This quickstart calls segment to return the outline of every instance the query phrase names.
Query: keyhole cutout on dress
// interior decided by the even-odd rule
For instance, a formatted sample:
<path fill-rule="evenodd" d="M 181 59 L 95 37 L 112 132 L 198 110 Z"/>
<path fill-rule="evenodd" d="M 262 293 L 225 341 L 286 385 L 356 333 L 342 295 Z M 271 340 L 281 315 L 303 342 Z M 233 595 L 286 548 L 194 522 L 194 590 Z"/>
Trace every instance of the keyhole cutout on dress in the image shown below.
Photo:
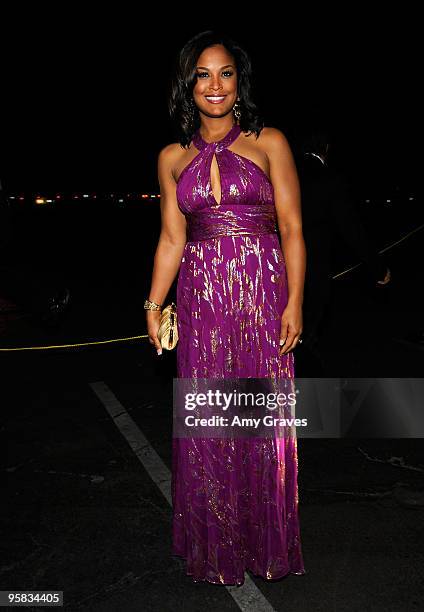
<path fill-rule="evenodd" d="M 220 174 L 219 167 L 215 153 L 214 152 L 212 159 L 210 173 L 210 179 L 211 189 L 215 200 L 218 205 L 220 205 L 222 199 L 221 184 L 221 179 Z M 219 201 L 218 198 L 218 194 L 219 196 Z"/>

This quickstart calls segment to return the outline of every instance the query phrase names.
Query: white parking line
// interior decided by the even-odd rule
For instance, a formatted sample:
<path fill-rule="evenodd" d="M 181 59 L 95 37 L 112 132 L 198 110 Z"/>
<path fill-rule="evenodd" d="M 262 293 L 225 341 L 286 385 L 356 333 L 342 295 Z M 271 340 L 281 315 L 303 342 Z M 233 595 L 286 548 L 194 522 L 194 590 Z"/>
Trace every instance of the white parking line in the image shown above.
<path fill-rule="evenodd" d="M 170 505 L 172 505 L 171 488 L 171 473 L 167 467 L 145 437 L 143 433 L 111 390 L 103 381 L 89 383 L 94 392 L 102 403 L 140 462 L 161 491 Z M 245 612 L 276 612 L 272 606 L 257 587 L 248 574 L 245 571 L 245 583 L 241 586 L 229 585 L 225 587 L 241 610 Z"/>

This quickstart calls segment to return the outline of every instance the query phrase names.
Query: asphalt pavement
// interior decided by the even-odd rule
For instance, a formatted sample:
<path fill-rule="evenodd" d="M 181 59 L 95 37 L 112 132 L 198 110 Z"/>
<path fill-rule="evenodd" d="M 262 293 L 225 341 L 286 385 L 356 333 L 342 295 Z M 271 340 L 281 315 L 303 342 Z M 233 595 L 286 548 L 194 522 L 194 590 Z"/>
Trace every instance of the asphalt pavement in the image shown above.
<path fill-rule="evenodd" d="M 1 590 L 63 590 L 65 609 L 94 611 L 259 610 L 259 605 L 242 606 L 225 586 L 195 583 L 185 574 L 184 561 L 171 556 L 171 510 L 165 489 L 171 469 L 172 411 L 172 379 L 175 374 L 175 354 L 166 352 L 159 358 L 145 339 L 106 344 L 16 352 L 0 352 L 1 374 L 2 447 L 8 449 L 1 462 L 3 476 Z M 423 494 L 424 455 L 422 439 L 299 439 L 299 505 L 302 544 L 307 574 L 269 582 L 251 575 L 252 591 L 261 597 L 263 609 L 282 611 L 415 611 L 423 608 Z M 390 251 L 392 282 L 388 290 L 372 291 L 365 283 L 360 268 L 332 283 L 332 303 L 320 349 L 328 377 L 423 377 L 424 354 L 420 345 L 406 341 L 412 332 L 423 328 L 423 299 L 420 284 L 423 236 L 417 235 Z M 4 297 L 0 306 L 11 311 L 0 315 L 0 347 L 47 346 L 116 339 L 145 334 L 143 303 L 146 282 L 135 284 L 132 273 L 72 280 L 72 306 L 60 327 L 48 330 L 23 311 L 13 311 L 13 303 Z M 123 417 L 135 439 L 148 441 L 143 447 L 153 461 L 149 462 L 139 447 L 130 444 L 128 430 L 122 427 Z M 298 353 L 298 376 L 307 357 Z M 166 474 L 163 487 L 156 474 Z"/>

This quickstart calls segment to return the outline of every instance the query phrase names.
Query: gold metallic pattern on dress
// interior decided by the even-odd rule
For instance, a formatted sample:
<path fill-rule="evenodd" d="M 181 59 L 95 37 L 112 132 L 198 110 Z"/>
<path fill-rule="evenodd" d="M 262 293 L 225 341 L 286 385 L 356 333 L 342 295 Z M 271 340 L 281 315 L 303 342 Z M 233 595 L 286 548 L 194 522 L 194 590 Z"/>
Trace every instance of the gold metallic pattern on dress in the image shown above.
<path fill-rule="evenodd" d="M 179 339 L 177 347 L 177 377 L 191 379 L 194 393 L 199 378 L 268 378 L 278 387 L 278 378 L 294 379 L 294 354 L 279 355 L 281 317 L 288 299 L 286 266 L 278 235 L 273 186 L 264 171 L 252 161 L 228 149 L 238 133 L 235 127 L 223 140 L 216 143 L 206 143 L 197 136 L 193 142 L 200 152 L 182 172 L 177 184 L 177 202 L 187 221 L 187 240 L 182 257 L 177 288 Z M 243 584 L 245 568 L 269 581 L 290 574 L 304 574 L 298 515 L 297 471 L 298 467 L 296 437 L 291 435 L 286 437 L 221 439 L 181 438 L 173 440 L 173 553 L 187 559 L 187 573 L 195 582 L 206 580 L 215 584 Z M 211 187 L 211 166 L 215 154 L 220 178 L 220 204 L 216 200 Z"/>
<path fill-rule="evenodd" d="M 184 272 L 191 280 L 185 287 L 180 284 L 181 294 L 178 307 L 189 309 L 191 320 L 191 330 L 181 342 L 181 330 L 178 349 L 187 353 L 196 349 L 199 354 L 190 372 L 186 371 L 186 376 L 217 377 L 222 373 L 222 360 L 228 360 L 224 370 L 228 377 L 233 369 L 234 377 L 244 377 L 243 372 L 252 372 L 252 366 L 259 376 L 269 376 L 284 377 L 293 375 L 293 351 L 280 357 L 278 353 L 282 313 L 284 309 L 284 296 L 287 290 L 287 278 L 277 234 L 272 233 L 258 236 L 228 236 L 187 243 L 182 262 Z M 250 357 L 239 369 L 231 357 L 233 343 L 240 354 L 249 353 Z M 214 322 L 207 337 L 203 316 L 206 304 L 209 316 Z M 221 250 L 224 245 L 227 254 L 224 260 Z M 272 286 L 272 290 L 264 291 L 264 285 Z"/>

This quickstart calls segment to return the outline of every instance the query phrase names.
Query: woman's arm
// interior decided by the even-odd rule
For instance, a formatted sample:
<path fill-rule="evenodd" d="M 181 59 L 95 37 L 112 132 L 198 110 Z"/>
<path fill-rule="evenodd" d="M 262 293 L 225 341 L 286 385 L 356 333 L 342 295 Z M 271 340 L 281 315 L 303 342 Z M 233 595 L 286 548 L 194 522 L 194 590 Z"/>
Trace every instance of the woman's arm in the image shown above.
<path fill-rule="evenodd" d="M 285 354 L 295 347 L 303 329 L 302 310 L 306 262 L 306 250 L 302 231 L 301 196 L 299 182 L 296 167 L 290 147 L 286 138 L 282 132 L 275 128 L 266 128 L 266 152 L 268 156 L 270 165 L 270 177 L 274 188 L 275 204 L 287 272 L 288 288 L 288 303 L 282 318 L 281 339 L 285 341 L 284 348 L 280 354 Z"/>
<path fill-rule="evenodd" d="M 162 305 L 178 272 L 186 240 L 186 222 L 184 214 L 179 209 L 176 197 L 176 185 L 172 172 L 175 161 L 176 145 L 172 143 L 160 151 L 158 158 L 158 176 L 160 188 L 161 231 L 154 258 L 151 286 L 148 299 Z M 159 326 L 160 311 L 146 310 L 147 323 L 149 340 L 161 354 L 160 342 L 157 337 L 157 333 Z"/>

